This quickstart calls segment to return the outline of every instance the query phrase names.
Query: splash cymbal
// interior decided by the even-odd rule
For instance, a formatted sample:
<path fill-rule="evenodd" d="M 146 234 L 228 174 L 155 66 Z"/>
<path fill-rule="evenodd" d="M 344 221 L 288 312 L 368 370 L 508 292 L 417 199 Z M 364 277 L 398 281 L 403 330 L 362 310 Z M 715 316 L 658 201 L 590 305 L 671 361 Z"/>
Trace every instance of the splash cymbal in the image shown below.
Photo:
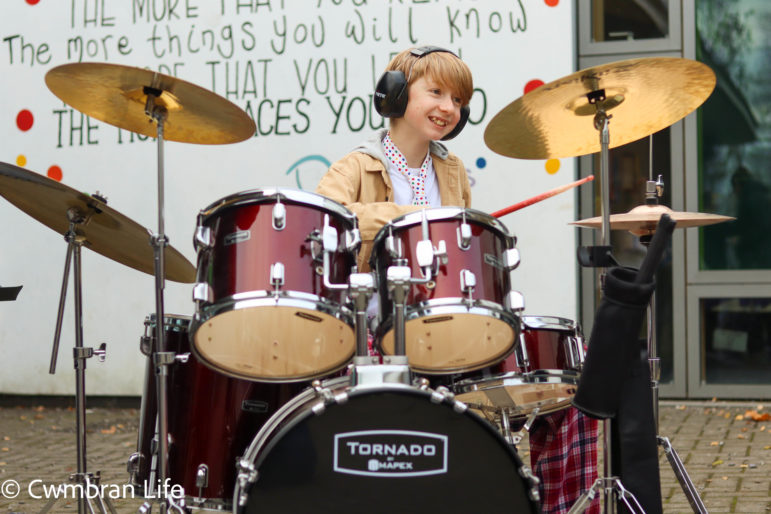
<path fill-rule="evenodd" d="M 83 246 L 115 261 L 148 274 L 154 274 L 154 250 L 150 243 L 150 231 L 108 206 L 101 198 L 82 193 L 42 175 L 5 163 L 0 163 L 0 194 L 30 216 L 63 236 L 69 229 L 68 210 L 73 209 L 86 218 L 83 223 L 76 225 L 76 233 L 83 241 Z M 195 268 L 185 257 L 168 244 L 165 249 L 165 261 L 166 279 L 190 284 L 195 281 Z"/>
<path fill-rule="evenodd" d="M 667 213 L 676 223 L 676 228 L 686 228 L 710 225 L 732 220 L 736 218 L 722 215 L 694 212 L 674 211 L 667 206 L 658 205 L 640 205 L 623 214 L 610 214 L 610 230 L 626 230 L 638 236 L 655 234 L 657 225 L 662 214 Z M 573 222 L 570 224 L 591 228 L 600 228 L 602 224 L 602 217 L 595 217 Z"/>
<path fill-rule="evenodd" d="M 609 123 L 610 149 L 650 135 L 671 125 L 681 119 L 701 105 L 713 91 L 716 81 L 714 72 L 705 64 L 682 58 L 653 57 L 626 60 L 590 67 L 544 85 L 523 95 L 496 114 L 486 128 L 484 138 L 486 145 L 495 152 L 505 156 L 526 159 L 540 159 L 573 157 L 597 152 L 601 150 L 598 131 L 594 126 L 594 117 L 600 107 L 611 117 Z M 590 95 L 595 103 L 590 103 Z"/>
<path fill-rule="evenodd" d="M 152 137 L 157 137 L 156 123 L 145 113 L 148 87 L 160 92 L 155 104 L 165 108 L 167 117 L 164 123 L 164 140 L 201 144 L 223 144 L 240 142 L 253 136 L 256 128 L 252 118 L 236 105 L 212 92 L 182 80 L 145 69 L 106 63 L 72 63 L 55 67 L 46 73 L 45 80 L 50 90 L 63 101 L 86 115 L 126 130 Z"/>

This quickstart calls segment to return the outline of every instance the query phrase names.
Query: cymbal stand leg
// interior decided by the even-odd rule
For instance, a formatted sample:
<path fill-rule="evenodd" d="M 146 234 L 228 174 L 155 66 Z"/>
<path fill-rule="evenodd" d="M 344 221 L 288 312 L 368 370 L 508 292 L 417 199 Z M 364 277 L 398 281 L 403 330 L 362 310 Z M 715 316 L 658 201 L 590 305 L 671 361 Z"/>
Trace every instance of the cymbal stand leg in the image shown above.
<path fill-rule="evenodd" d="M 75 398 L 76 426 L 76 473 L 70 475 L 69 481 L 78 485 L 78 513 L 82 514 L 98 512 L 103 513 L 116 513 L 109 498 L 103 498 L 99 487 L 100 473 L 91 474 L 87 472 L 86 417 L 86 387 L 85 382 L 86 360 L 96 355 L 103 362 L 106 351 L 103 343 L 99 350 L 83 347 L 82 278 L 81 251 L 83 240 L 76 232 L 75 227 L 86 220 L 86 216 L 73 208 L 68 210 L 69 229 L 65 236 L 65 240 L 68 244 L 65 262 L 65 268 L 54 339 L 54 346 L 49 373 L 54 374 L 60 338 L 69 272 L 72 266 L 74 274 L 74 308 L 75 346 L 73 350 L 73 358 L 76 385 Z M 50 510 L 58 499 L 53 497 L 44 508 L 42 512 Z M 93 506 L 91 500 L 95 500 L 97 511 Z"/>
<path fill-rule="evenodd" d="M 147 96 L 145 111 L 147 115 L 157 122 L 157 153 L 158 209 L 158 232 L 151 237 L 151 243 L 154 249 L 155 292 L 156 312 L 156 330 L 157 352 L 153 357 L 157 375 L 158 413 L 158 476 L 160 496 L 165 496 L 168 472 L 168 365 L 174 362 L 174 354 L 167 351 L 164 328 L 165 250 L 168 240 L 165 234 L 164 211 L 164 125 L 167 114 L 166 108 L 154 102 L 163 93 L 156 86 L 154 77 L 153 86 L 145 86 L 144 91 Z M 170 498 L 159 497 L 161 514 L 168 512 Z"/>

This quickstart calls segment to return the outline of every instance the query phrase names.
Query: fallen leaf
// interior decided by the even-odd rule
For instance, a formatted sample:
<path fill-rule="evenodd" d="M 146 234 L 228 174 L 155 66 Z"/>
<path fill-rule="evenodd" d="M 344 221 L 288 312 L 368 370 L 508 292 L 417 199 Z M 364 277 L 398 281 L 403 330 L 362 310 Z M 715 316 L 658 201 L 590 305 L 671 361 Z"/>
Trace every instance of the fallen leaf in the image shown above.
<path fill-rule="evenodd" d="M 764 446 L 764 450 L 768 450 L 771 449 L 771 445 L 766 445 L 768 446 Z"/>
<path fill-rule="evenodd" d="M 735 420 L 740 421 L 744 419 L 744 416 L 740 414 L 735 416 Z M 727 415 L 726 417 L 728 417 Z"/>
<path fill-rule="evenodd" d="M 722 480 L 727 480 L 728 478 L 727 476 L 723 476 L 722 478 L 721 476 Z"/>
<path fill-rule="evenodd" d="M 754 421 L 767 421 L 771 420 L 771 413 L 766 412 L 766 413 L 761 414 L 754 410 L 747 410 L 744 416 Z"/>
<path fill-rule="evenodd" d="M 764 405 L 761 404 L 757 406 L 756 409 L 757 410 L 759 411 L 764 409 Z"/>
<path fill-rule="evenodd" d="M 45 407 L 43 406 L 39 406 L 34 409 L 37 412 L 41 412 L 45 410 Z"/>
<path fill-rule="evenodd" d="M 718 441 L 712 441 L 710 444 L 710 446 L 719 446 L 722 444 Z"/>
<path fill-rule="evenodd" d="M 7 452 L 9 451 L 9 448 L 7 447 L 2 447 L 4 448 L 0 448 L 0 451 Z"/>
<path fill-rule="evenodd" d="M 5 436 L 4 435 L 3 440 L 8 441 L 12 440 L 11 439 L 9 436 Z"/>
<path fill-rule="evenodd" d="M 720 459 L 717 459 L 711 463 L 712 467 L 716 467 L 724 462 Z"/>
<path fill-rule="evenodd" d="M 746 439 L 746 437 L 742 434 L 740 434 L 736 436 L 738 437 L 736 438 L 741 439 Z"/>
<path fill-rule="evenodd" d="M 108 429 L 102 429 L 101 432 L 103 434 L 112 434 L 116 433 L 116 429 L 117 430 L 115 425 L 113 425 Z"/>
<path fill-rule="evenodd" d="M 2 461 L 1 463 L 0 461 L 0 466 L 4 466 L 7 465 L 7 462 Z"/>
<path fill-rule="evenodd" d="M 680 405 L 676 406 L 676 409 L 679 410 L 685 410 L 686 408 L 686 406 L 684 405 Z"/>
<path fill-rule="evenodd" d="M 33 417 L 36 417 L 34 418 L 40 420 L 42 419 L 46 419 L 44 418 L 46 417 L 41 414 L 37 414 Z"/>
<path fill-rule="evenodd" d="M 760 427 L 760 431 L 764 431 L 766 430 L 766 426 L 764 425 L 763 425 Z"/>

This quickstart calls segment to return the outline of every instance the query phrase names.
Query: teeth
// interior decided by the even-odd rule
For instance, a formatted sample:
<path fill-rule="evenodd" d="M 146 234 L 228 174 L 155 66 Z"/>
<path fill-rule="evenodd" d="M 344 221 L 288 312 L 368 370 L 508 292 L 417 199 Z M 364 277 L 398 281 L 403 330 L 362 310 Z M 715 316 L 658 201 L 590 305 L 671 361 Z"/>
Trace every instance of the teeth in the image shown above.
<path fill-rule="evenodd" d="M 436 124 L 443 127 L 446 126 L 446 121 L 439 119 L 435 118 L 431 118 L 432 121 Z"/>

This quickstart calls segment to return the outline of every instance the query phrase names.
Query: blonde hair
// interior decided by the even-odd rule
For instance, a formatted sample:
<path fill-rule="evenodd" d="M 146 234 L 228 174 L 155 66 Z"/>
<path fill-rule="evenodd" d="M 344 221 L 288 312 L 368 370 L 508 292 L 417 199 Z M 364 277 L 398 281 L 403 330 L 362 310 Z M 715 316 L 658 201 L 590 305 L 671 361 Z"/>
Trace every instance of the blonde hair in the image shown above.
<path fill-rule="evenodd" d="M 408 86 L 422 77 L 426 76 L 443 87 L 451 90 L 460 98 L 462 106 L 468 105 L 473 93 L 473 81 L 470 69 L 459 57 L 448 51 L 436 51 L 425 53 L 421 56 L 416 56 L 411 53 L 414 48 L 409 48 L 396 55 L 387 66 L 385 71 L 397 70 L 403 72 L 408 81 Z"/>

